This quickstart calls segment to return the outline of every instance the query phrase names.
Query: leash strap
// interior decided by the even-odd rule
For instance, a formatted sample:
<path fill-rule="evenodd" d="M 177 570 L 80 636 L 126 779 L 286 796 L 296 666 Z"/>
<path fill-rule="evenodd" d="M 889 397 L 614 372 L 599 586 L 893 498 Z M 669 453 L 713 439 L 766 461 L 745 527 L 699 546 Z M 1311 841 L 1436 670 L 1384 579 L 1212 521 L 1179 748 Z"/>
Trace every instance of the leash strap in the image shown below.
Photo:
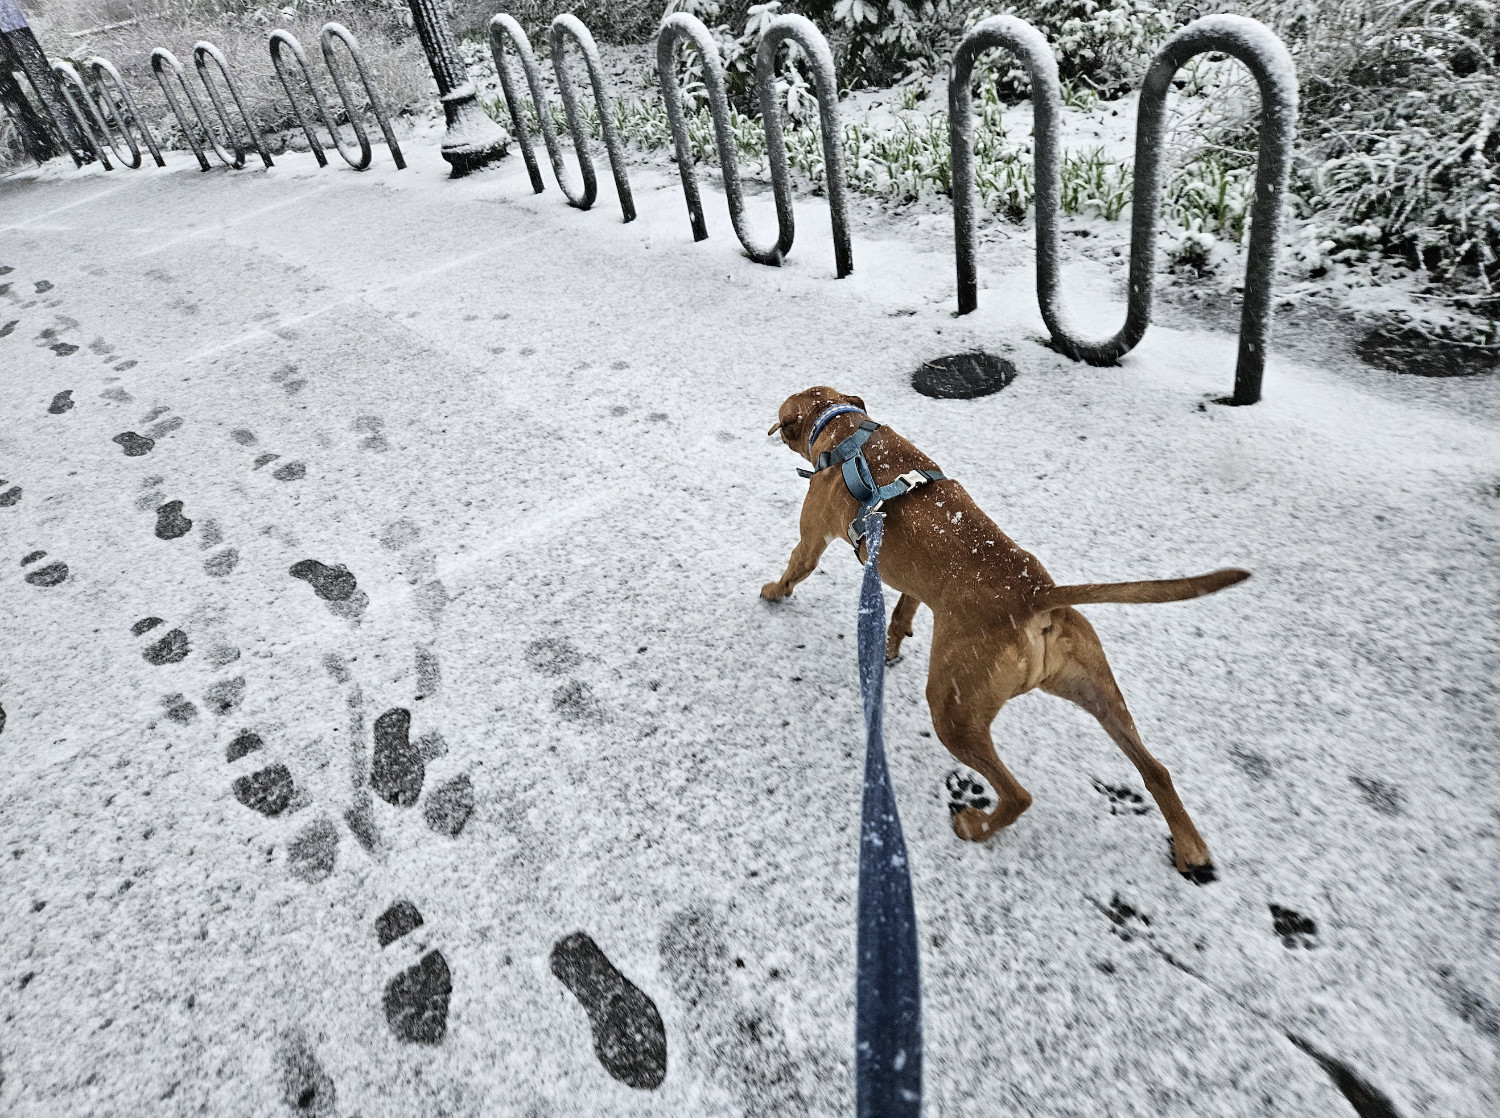
<path fill-rule="evenodd" d="M 859 599 L 857 640 L 866 737 L 857 891 L 856 1058 L 856 1113 L 859 1118 L 920 1118 L 922 1104 L 923 1047 L 919 942 L 906 845 L 886 761 L 883 739 L 883 696 L 886 614 L 878 563 L 885 516 L 875 512 L 867 517 L 866 536 L 868 551 Z"/>

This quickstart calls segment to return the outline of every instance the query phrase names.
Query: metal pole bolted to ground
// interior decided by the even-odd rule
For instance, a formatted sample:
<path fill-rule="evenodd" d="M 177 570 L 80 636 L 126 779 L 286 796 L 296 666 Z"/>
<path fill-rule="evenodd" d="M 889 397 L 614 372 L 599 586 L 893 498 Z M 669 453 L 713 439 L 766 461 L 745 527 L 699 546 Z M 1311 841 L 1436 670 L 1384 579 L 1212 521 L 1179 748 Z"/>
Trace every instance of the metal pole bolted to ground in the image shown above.
<path fill-rule="evenodd" d="M 460 177 L 489 164 L 504 156 L 510 139 L 505 130 L 493 122 L 478 103 L 476 88 L 456 47 L 446 19 L 435 0 L 408 0 L 414 24 L 431 67 L 445 112 L 447 128 L 441 151 L 443 158 L 451 165 L 453 177 Z"/>
<path fill-rule="evenodd" d="M 1177 69 L 1193 55 L 1218 50 L 1242 60 L 1256 77 L 1263 101 L 1261 128 L 1234 402 L 1245 405 L 1259 400 L 1282 206 L 1295 129 L 1297 96 L 1295 68 L 1285 46 L 1265 25 L 1241 16 L 1217 15 L 1197 20 L 1170 37 L 1155 57 L 1141 90 L 1137 124 L 1128 302 L 1125 325 L 1110 338 L 1085 338 L 1073 323 L 1062 294 L 1059 237 L 1062 156 L 1060 136 L 1061 94 L 1055 57 L 1039 30 L 1012 16 L 997 16 L 979 22 L 958 45 L 950 70 L 950 123 L 959 313 L 977 309 L 976 210 L 969 87 L 974 61 L 982 51 L 995 47 L 1008 48 L 1020 58 L 1031 76 L 1034 108 L 1037 289 L 1041 313 L 1059 351 L 1098 366 L 1112 364 L 1138 344 L 1150 322 L 1166 96 Z"/>
<path fill-rule="evenodd" d="M 883 533 L 884 514 L 872 513 L 867 518 L 867 555 L 859 600 L 857 638 L 866 738 L 858 880 L 856 963 L 856 1112 L 859 1118 L 916 1118 L 921 1113 L 923 1056 L 919 943 L 907 851 L 885 757 L 883 738 L 883 685 L 886 666 L 886 614 L 878 562 Z"/>

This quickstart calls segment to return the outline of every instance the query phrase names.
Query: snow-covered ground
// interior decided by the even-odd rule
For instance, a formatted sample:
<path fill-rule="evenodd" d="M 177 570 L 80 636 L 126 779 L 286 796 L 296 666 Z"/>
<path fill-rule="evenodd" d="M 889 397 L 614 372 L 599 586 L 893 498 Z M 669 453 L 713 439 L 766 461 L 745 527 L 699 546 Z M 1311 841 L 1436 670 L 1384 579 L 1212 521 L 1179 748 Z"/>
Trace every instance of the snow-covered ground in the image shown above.
<path fill-rule="evenodd" d="M 1202 602 L 1090 609 L 1147 745 L 1168 765 L 1220 868 L 1205 888 L 1180 879 L 1133 770 L 1089 717 L 1043 694 L 1020 699 L 994 723 L 1000 755 L 1037 800 L 1016 826 L 980 847 L 954 837 L 923 694 L 927 615 L 887 683 L 887 741 L 912 857 L 924 966 L 929 1115 L 1311 1115 L 1352 1113 L 1330 1078 L 1288 1035 L 1348 1064 L 1409 1115 L 1486 1116 L 1500 1108 L 1500 886 L 1497 882 L 1500 436 L 1495 378 L 1443 383 L 1368 371 L 1313 332 L 1283 339 L 1255 408 L 1217 406 L 1233 382 L 1234 337 L 1174 316 L 1114 370 L 1078 366 L 1044 348 L 1025 237 L 986 245 L 979 312 L 955 320 L 950 232 L 869 215 L 855 234 L 855 275 L 836 282 L 825 212 L 809 201 L 788 266 L 762 269 L 740 256 L 718 193 L 707 191 L 711 240 L 694 245 L 675 174 L 636 166 L 637 223 L 622 225 L 607 180 L 591 213 L 530 193 L 520 161 L 453 183 L 429 139 L 410 142 L 411 170 L 356 173 L 291 153 L 264 172 L 50 170 L 0 182 L 0 604 L 5 904 L 0 911 L 0 1109 L 13 1114 L 835 1115 L 852 1112 L 853 904 L 862 731 L 853 643 L 858 565 L 839 547 L 788 603 L 757 599 L 795 542 L 800 464 L 764 432 L 788 393 L 821 382 L 849 391 L 927 451 L 1062 582 L 1164 577 L 1244 565 L 1252 581 Z M 654 1091 L 619 1083 L 595 1058 L 588 1015 L 549 964 L 555 942 L 583 930 L 663 1018 L 668 1072 Z M 908 386 L 921 360 L 977 346 L 1010 356 L 1021 374 L 1003 393 L 974 401 L 931 401 Z M 435 950 L 453 986 L 440 1041 L 401 1040 L 384 1009 L 425 989 L 436 1005 Z M 1114 326 L 1121 265 L 1104 254 L 1071 274 L 1079 317 Z M 412 749 L 373 757 L 374 731 L 408 710 Z M 424 923 L 382 947 L 381 935 L 402 900 Z"/>

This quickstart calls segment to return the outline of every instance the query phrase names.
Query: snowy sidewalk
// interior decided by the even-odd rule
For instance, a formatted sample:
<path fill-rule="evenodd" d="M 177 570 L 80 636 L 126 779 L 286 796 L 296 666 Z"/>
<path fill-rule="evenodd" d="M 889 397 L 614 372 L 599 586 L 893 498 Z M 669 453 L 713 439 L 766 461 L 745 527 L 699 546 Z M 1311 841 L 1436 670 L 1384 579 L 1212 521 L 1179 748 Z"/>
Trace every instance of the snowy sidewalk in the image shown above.
<path fill-rule="evenodd" d="M 998 752 L 1036 799 L 1015 828 L 978 847 L 951 834 L 941 781 L 954 764 L 931 735 L 923 693 L 929 614 L 887 683 L 887 737 L 923 929 L 928 1115 L 1315 1115 L 1353 1112 L 1294 1033 L 1388 1092 L 1402 1115 L 1481 1116 L 1500 1110 L 1499 772 L 1500 418 L 1448 386 L 1272 356 L 1262 405 L 1233 410 L 1205 402 L 1232 387 L 1234 337 L 1156 326 L 1119 370 L 1079 367 L 1042 347 L 1028 257 L 987 247 L 979 313 L 954 320 L 950 240 L 869 224 L 855 233 L 855 275 L 835 282 L 825 209 L 801 203 L 795 255 L 778 271 L 740 257 L 719 193 L 705 190 L 711 240 L 693 245 L 676 176 L 633 167 L 639 221 L 623 226 L 610 189 L 588 214 L 529 191 L 521 162 L 451 183 L 432 145 L 414 145 L 412 170 L 353 173 L 290 154 L 271 172 L 44 172 L 0 184 L 0 627 L 5 894 L 0 923 L 0 1111 L 41 1114 L 839 1115 L 852 1113 L 853 901 L 862 732 L 853 645 L 858 564 L 837 545 L 794 598 L 773 608 L 756 598 L 795 542 L 801 463 L 764 432 L 787 393 L 821 382 L 849 391 L 924 449 L 1061 582 L 1173 577 L 1233 564 L 1256 573 L 1246 585 L 1195 603 L 1089 609 L 1146 743 L 1168 767 L 1218 862 L 1219 882 L 1196 888 L 1171 871 L 1162 823 L 1126 760 L 1085 714 L 1043 694 L 1024 697 L 995 720 Z M 596 1060 L 589 1017 L 548 963 L 557 941 L 583 930 L 661 1012 L 667 1077 L 654 1091 L 626 1086 Z M 975 346 L 1010 355 L 1021 374 L 1005 392 L 973 402 L 925 399 L 907 381 L 921 360 Z M 1113 325 L 1109 273 L 1078 267 L 1080 316 Z M 427 1016 L 388 1023 L 392 989 Z"/>

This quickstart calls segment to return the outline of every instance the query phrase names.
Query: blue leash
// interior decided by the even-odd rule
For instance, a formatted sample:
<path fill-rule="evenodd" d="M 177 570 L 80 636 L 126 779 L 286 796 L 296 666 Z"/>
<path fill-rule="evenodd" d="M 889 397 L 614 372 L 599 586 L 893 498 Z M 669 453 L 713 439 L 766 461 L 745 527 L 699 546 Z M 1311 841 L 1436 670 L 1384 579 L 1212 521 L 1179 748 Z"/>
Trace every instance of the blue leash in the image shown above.
<path fill-rule="evenodd" d="M 867 557 L 860 594 L 857 635 L 860 675 L 867 738 L 862 807 L 857 908 L 856 1047 L 856 1113 L 859 1118 L 918 1118 L 922 1101 L 922 1042 L 919 944 L 906 846 L 887 767 L 883 741 L 883 697 L 886 615 L 877 561 L 883 534 L 884 515 L 872 512 L 865 518 Z"/>

